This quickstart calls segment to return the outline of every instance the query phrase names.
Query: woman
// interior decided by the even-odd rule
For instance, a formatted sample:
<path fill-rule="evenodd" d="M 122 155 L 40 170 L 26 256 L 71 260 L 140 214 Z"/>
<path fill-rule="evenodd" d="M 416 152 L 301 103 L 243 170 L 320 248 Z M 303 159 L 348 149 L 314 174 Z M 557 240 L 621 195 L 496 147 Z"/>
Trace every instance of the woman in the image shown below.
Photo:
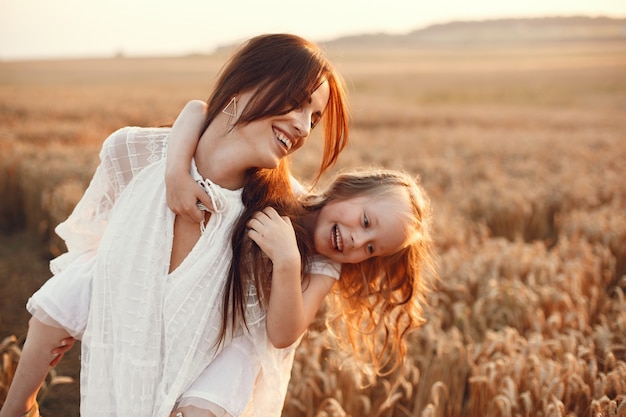
<path fill-rule="evenodd" d="M 14 417 L 36 408 L 35 397 L 53 359 L 45 340 L 60 340 L 68 334 L 76 310 L 85 311 L 80 299 L 71 304 L 58 301 L 72 299 L 72 288 L 86 287 L 71 281 L 85 276 L 84 266 L 91 264 L 93 279 L 87 323 L 84 335 L 81 380 L 81 414 L 92 416 L 167 416 L 179 396 L 220 351 L 224 340 L 230 336 L 244 306 L 240 291 L 225 291 L 236 301 L 224 305 L 233 315 L 221 319 L 220 302 L 224 280 L 228 274 L 238 277 L 242 272 L 230 265 L 240 265 L 243 254 L 230 251 L 230 236 L 240 238 L 243 227 L 261 205 L 276 207 L 284 215 L 297 206 L 291 187 L 285 157 L 301 147 L 320 119 L 325 124 L 325 150 L 319 173 L 331 166 L 347 142 L 347 109 L 341 79 L 315 45 L 294 35 L 266 35 L 251 39 L 236 53 L 223 70 L 208 101 L 207 124 L 196 150 L 194 174 L 212 198 L 215 210 L 202 221 L 203 227 L 167 210 L 163 180 L 165 169 L 163 138 L 170 134 L 168 129 L 125 128 L 113 134 L 103 145 L 102 161 L 90 185 L 69 219 L 57 228 L 57 233 L 67 241 L 68 253 L 51 262 L 56 275 L 33 297 L 30 310 L 35 312 L 16 375 L 0 415 Z M 146 150 L 133 149 L 133 138 L 139 143 L 150 143 Z"/>

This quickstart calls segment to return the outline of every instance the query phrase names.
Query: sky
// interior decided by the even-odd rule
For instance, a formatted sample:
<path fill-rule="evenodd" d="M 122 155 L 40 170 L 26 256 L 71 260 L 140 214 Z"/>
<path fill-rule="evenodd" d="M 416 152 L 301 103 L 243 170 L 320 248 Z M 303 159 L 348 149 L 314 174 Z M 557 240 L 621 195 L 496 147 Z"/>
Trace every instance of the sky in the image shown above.
<path fill-rule="evenodd" d="M 6 60 L 112 56 L 119 53 L 129 56 L 179 55 L 194 53 L 210 53 L 217 47 L 240 42 L 258 34 L 274 32 L 291 32 L 317 42 L 329 40 L 342 36 L 375 33 L 402 34 L 434 24 L 460 20 L 478 20 L 520 17 L 566 16 L 602 16 L 626 18 L 626 0 L 532 0 L 516 1 L 494 0 L 386 0 L 382 1 L 352 0 L 109 0 L 0 0 L 0 60 Z"/>

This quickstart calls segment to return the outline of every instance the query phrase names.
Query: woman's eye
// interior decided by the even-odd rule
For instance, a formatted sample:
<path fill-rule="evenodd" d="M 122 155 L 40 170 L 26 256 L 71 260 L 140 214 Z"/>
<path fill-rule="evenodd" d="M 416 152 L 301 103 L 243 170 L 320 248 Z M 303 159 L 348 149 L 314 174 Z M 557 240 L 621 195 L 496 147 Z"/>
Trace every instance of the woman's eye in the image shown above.
<path fill-rule="evenodd" d="M 368 217 L 365 214 L 363 220 L 365 228 L 369 227 L 369 223 L 370 224 Z"/>
<path fill-rule="evenodd" d="M 374 252 L 374 248 L 372 244 L 368 244 L 367 247 L 367 251 L 368 249 L 369 254 L 373 254 Z"/>

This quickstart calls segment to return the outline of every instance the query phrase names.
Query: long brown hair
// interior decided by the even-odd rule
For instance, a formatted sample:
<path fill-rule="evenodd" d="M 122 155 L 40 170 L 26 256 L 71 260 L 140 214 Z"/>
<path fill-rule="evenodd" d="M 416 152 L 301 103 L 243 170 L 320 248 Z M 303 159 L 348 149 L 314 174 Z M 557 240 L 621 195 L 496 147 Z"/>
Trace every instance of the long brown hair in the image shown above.
<path fill-rule="evenodd" d="M 336 162 L 339 154 L 347 144 L 349 112 L 342 79 L 316 45 L 298 36 L 287 34 L 260 35 L 249 40 L 235 53 L 222 70 L 213 92 L 208 101 L 207 127 L 237 93 L 255 90 L 255 96 L 242 111 L 234 125 L 242 125 L 267 117 L 286 113 L 298 107 L 325 81 L 329 82 L 330 92 L 329 100 L 322 118 L 324 129 L 324 151 L 317 178 Z M 271 278 L 271 265 L 263 257 L 261 250 L 247 238 L 246 225 L 254 213 L 271 205 L 282 215 L 295 216 L 301 208 L 291 190 L 288 161 L 284 158 L 276 169 L 252 169 L 248 172 L 242 195 L 245 210 L 235 225 L 231 242 L 233 257 L 224 292 L 222 326 L 219 341 L 223 341 L 228 329 L 235 327 L 240 320 L 245 324 L 245 292 L 249 285 L 254 285 L 260 295 Z M 296 227 L 296 235 L 302 256 L 306 257 L 309 253 L 306 236 L 300 228 Z"/>
<path fill-rule="evenodd" d="M 319 210 L 332 200 L 344 200 L 365 196 L 376 198 L 395 199 L 399 201 L 408 200 L 410 213 L 407 219 L 407 227 L 411 234 L 405 246 L 396 253 L 371 258 L 357 264 L 342 264 L 341 275 L 333 295 L 326 321 L 327 326 L 342 347 L 351 352 L 356 359 L 364 365 L 373 366 L 375 373 L 379 374 L 392 372 L 401 364 L 406 354 L 405 334 L 422 325 L 424 297 L 430 289 L 432 280 L 436 277 L 431 234 L 431 211 L 429 199 L 419 180 L 402 171 L 379 169 L 362 169 L 342 172 L 322 194 L 304 197 L 306 210 Z"/>
<path fill-rule="evenodd" d="M 319 47 L 306 39 L 290 34 L 270 34 L 255 37 L 247 41 L 230 59 L 224 66 L 208 101 L 207 118 L 207 126 L 226 106 L 233 96 L 245 91 L 256 90 L 255 98 L 243 110 L 235 125 L 244 124 L 267 117 L 286 113 L 299 106 L 325 81 L 329 82 L 330 96 L 323 117 L 325 145 L 318 176 L 335 163 L 339 154 L 347 144 L 348 134 L 349 113 L 343 79 L 326 58 Z"/>

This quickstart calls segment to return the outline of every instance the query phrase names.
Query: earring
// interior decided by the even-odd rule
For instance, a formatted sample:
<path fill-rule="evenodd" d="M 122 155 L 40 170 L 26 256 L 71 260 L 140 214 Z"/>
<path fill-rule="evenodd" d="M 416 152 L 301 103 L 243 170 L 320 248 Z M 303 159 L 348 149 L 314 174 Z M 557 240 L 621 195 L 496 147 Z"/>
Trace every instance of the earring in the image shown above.
<path fill-rule="evenodd" d="M 226 106 L 222 111 L 224 113 L 230 116 L 231 118 L 236 116 L 237 112 L 236 103 L 236 99 L 234 95 L 232 98 Z"/>

